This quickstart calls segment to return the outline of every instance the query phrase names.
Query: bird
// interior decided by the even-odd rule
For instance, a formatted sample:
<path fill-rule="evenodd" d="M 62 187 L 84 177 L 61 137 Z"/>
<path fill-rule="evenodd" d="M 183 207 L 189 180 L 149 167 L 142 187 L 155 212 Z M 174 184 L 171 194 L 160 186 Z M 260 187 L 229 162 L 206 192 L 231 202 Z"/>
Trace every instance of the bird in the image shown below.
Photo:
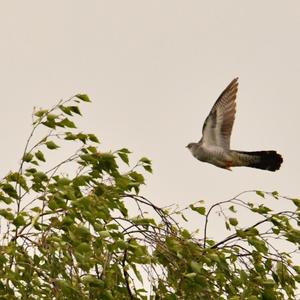
<path fill-rule="evenodd" d="M 186 146 L 190 151 L 194 157 L 200 161 L 205 162 L 230 171 L 232 167 L 246 167 L 255 168 L 263 170 L 274 171 L 279 170 L 283 160 L 282 156 L 274 150 L 262 151 L 239 151 L 230 149 L 230 141 L 232 129 L 234 123 L 236 110 L 236 100 L 238 89 L 238 77 L 233 79 L 217 99 L 212 108 L 203 125 L 202 132 L 202 137 L 200 141 L 190 143 Z"/>

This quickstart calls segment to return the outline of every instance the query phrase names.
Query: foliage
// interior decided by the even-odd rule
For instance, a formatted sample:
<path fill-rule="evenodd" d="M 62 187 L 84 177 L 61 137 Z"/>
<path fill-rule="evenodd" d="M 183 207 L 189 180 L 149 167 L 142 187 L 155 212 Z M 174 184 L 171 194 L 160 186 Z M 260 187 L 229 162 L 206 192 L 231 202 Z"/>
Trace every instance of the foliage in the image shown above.
<path fill-rule="evenodd" d="M 300 267 L 294 264 L 294 255 L 299 252 L 300 235 L 299 222 L 300 200 L 281 197 L 277 192 L 267 193 L 259 191 L 245 192 L 233 198 L 207 207 L 200 201 L 182 210 L 170 208 L 162 209 L 138 193 L 145 182 L 143 172 L 152 172 L 150 159 L 142 158 L 131 168 L 129 158 L 131 152 L 124 148 L 110 153 L 98 148 L 99 140 L 95 135 L 77 131 L 74 117 L 81 114 L 79 103 L 90 101 L 87 95 L 76 95 L 70 99 L 60 102 L 51 109 L 35 111 L 33 118 L 33 129 L 27 141 L 19 169 L 8 174 L 0 181 L 1 221 L 0 271 L 0 299 L 178 299 L 296 299 L 297 284 L 300 280 Z M 289 201 L 295 206 L 294 210 L 275 212 L 264 204 L 246 201 L 248 195 L 259 197 L 264 202 L 266 197 L 278 201 Z M 190 232 L 179 223 L 180 216 L 187 221 L 186 215 L 189 211 L 195 213 L 205 222 L 198 232 Z M 228 232 L 219 240 L 213 240 L 209 235 L 210 226 L 214 225 L 211 219 L 216 217 L 215 211 L 225 220 L 225 227 Z M 67 142 L 79 149 L 52 166 L 47 163 L 49 155 L 57 151 L 61 157 L 66 155 Z M 238 218 L 238 209 L 248 212 L 250 221 L 255 216 L 254 224 L 243 226 Z M 37 139 L 38 128 L 48 130 Z"/>

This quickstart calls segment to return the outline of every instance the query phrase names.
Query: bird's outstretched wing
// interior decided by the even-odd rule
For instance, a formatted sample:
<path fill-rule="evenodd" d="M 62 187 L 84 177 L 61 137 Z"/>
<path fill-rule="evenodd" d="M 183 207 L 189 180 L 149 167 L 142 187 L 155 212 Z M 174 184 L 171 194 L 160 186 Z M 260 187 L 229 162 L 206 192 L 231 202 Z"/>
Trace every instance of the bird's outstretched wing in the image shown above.
<path fill-rule="evenodd" d="M 211 145 L 219 146 L 225 149 L 230 149 L 230 138 L 235 117 L 236 107 L 236 102 L 235 102 L 238 89 L 238 78 L 234 78 L 231 82 L 221 94 L 215 103 L 210 112 L 204 123 L 202 131 L 203 136 L 200 142 L 203 142 L 204 144 Z"/>

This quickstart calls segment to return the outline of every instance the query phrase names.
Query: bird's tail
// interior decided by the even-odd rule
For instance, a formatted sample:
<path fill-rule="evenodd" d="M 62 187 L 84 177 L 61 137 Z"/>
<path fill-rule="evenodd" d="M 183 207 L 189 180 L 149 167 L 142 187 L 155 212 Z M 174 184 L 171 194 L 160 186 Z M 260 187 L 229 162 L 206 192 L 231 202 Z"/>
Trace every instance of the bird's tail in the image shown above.
<path fill-rule="evenodd" d="M 234 152 L 237 156 L 237 165 L 235 166 L 245 166 L 255 168 L 272 171 L 275 171 L 279 169 L 283 161 L 282 156 L 275 151 L 273 150 L 269 150 L 271 151 L 256 151 L 252 152 L 238 151 L 234 151 Z"/>

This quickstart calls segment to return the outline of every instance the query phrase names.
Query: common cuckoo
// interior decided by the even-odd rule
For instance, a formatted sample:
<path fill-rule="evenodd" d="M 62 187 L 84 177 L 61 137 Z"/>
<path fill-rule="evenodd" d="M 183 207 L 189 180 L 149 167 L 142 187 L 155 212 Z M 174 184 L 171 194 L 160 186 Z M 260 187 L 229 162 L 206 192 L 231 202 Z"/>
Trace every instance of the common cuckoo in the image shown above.
<path fill-rule="evenodd" d="M 232 81 L 221 94 L 213 106 L 203 125 L 201 140 L 197 143 L 190 143 L 186 146 L 191 152 L 194 157 L 201 161 L 209 163 L 224 169 L 231 170 L 231 167 L 248 167 L 261 169 L 271 171 L 275 171 L 279 169 L 283 160 L 280 154 L 273 150 L 265 151 L 255 151 L 251 152 L 231 150 L 230 147 L 230 139 L 236 111 L 236 97 L 238 89 L 238 78 L 232 79 Z"/>

